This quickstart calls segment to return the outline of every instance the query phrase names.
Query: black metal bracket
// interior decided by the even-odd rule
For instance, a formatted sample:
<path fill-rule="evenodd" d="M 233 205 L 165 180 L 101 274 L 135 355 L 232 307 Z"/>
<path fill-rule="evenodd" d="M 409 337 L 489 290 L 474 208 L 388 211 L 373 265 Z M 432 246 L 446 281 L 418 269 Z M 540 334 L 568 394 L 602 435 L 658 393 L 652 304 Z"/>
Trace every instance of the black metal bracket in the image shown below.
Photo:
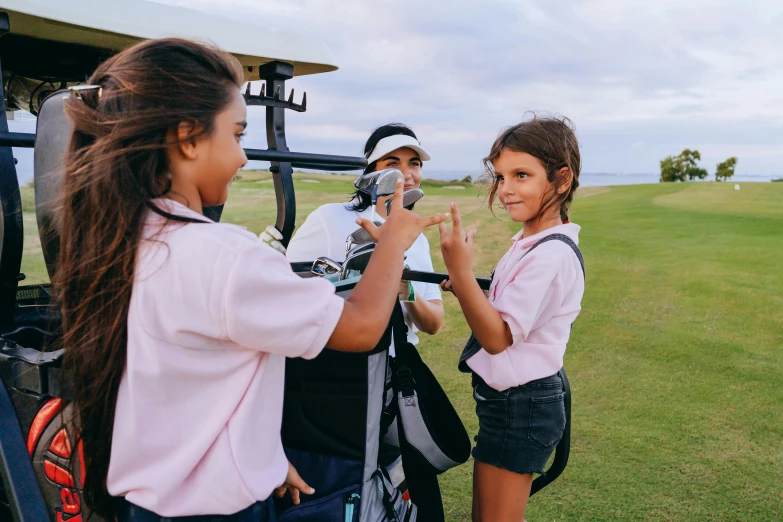
<path fill-rule="evenodd" d="M 273 96 L 266 96 L 266 85 L 262 83 L 260 95 L 251 95 L 251 84 L 249 81 L 243 95 L 247 106 L 259 106 L 274 107 L 293 110 L 299 112 L 306 112 L 306 93 L 304 93 L 301 104 L 294 103 L 294 89 L 292 89 L 288 99 L 281 98 L 281 92 L 280 87 L 276 88 Z"/>
<path fill-rule="evenodd" d="M 23 248 L 23 227 L 21 197 L 12 149 L 8 147 L 0 147 L 0 207 L 2 211 L 2 221 L 1 225 L 2 239 L 0 249 L 0 326 L 8 325 L 13 323 L 17 288 L 21 264 Z M 0 62 L 0 133 L 10 134 L 6 114 L 5 96 L 2 78 L 2 65 Z M 0 12 L 0 38 L 9 32 L 10 28 L 8 13 Z"/>
<path fill-rule="evenodd" d="M 0 343 L 0 376 L 3 382 L 8 384 L 14 390 L 39 396 L 48 396 L 68 399 L 62 377 L 62 365 L 63 349 L 45 352 L 30 348 L 25 348 L 4 337 Z"/>
<path fill-rule="evenodd" d="M 290 162 L 271 161 L 270 169 L 272 173 L 277 203 L 277 217 L 275 225 L 282 235 L 282 244 L 287 247 L 294 231 L 296 214 L 296 207 L 295 194 L 292 175 L 293 169 Z M 268 149 L 280 152 L 288 152 L 285 133 L 285 108 L 275 105 L 266 107 L 266 121 L 267 141 Z M 259 69 L 259 76 L 266 81 L 265 92 L 284 92 L 286 80 L 293 77 L 293 64 L 276 61 L 262 65 Z"/>

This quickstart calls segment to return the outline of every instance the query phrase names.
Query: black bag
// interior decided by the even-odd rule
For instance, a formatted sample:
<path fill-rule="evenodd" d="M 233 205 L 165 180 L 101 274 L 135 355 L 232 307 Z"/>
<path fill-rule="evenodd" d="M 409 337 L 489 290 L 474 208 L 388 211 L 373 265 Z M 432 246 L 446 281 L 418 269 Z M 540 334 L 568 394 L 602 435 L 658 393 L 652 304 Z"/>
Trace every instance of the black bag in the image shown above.
<path fill-rule="evenodd" d="M 396 355 L 392 362 L 392 387 L 394 394 L 391 405 L 385 413 L 387 424 L 383 431 L 390 425 L 389 421 L 396 418 L 397 434 L 406 484 L 411 499 L 418 508 L 418 519 L 430 522 L 443 522 L 445 518 L 437 475 L 468 460 L 471 448 L 469 436 L 456 411 L 434 375 L 422 360 L 415 346 L 407 342 L 406 335 L 407 330 L 401 308 L 397 302 L 392 318 L 392 326 Z"/>
<path fill-rule="evenodd" d="M 421 358 L 415 346 L 407 342 L 401 307 L 395 306 L 393 328 L 396 355 L 393 362 L 393 375 L 392 382 L 397 404 L 398 429 L 404 434 L 404 438 L 427 462 L 433 474 L 438 474 L 466 462 L 470 456 L 471 442 L 466 430 L 458 414 L 436 378 Z M 396 326 L 402 323 L 402 328 Z"/>

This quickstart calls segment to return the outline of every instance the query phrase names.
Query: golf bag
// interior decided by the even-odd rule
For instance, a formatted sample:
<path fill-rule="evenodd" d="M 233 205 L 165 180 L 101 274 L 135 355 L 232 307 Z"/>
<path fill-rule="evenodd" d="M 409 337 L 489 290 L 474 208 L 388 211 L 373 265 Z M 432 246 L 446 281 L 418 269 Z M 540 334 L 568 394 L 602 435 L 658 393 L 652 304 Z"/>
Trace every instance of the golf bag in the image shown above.
<path fill-rule="evenodd" d="M 301 504 L 294 506 L 287 496 L 277 503 L 280 522 L 304 522 L 417 521 L 417 509 L 394 484 L 389 470 L 379 467 L 379 447 L 381 439 L 381 418 L 384 411 L 388 372 L 388 352 L 394 328 L 399 326 L 391 322 L 375 349 L 367 353 L 343 353 L 326 349 L 313 360 L 293 359 L 286 362 L 286 383 L 282 430 L 282 437 L 287 456 L 299 473 L 317 492 L 312 496 L 303 496 Z M 336 282 L 338 295 L 346 297 L 354 287 L 358 278 Z"/>

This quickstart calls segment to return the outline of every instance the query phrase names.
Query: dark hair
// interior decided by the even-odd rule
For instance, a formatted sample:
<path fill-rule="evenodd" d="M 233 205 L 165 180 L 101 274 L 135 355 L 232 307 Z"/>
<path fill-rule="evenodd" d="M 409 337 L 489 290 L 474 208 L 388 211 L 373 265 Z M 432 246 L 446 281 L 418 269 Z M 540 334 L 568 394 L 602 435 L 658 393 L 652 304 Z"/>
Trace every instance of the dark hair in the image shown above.
<path fill-rule="evenodd" d="M 390 123 L 375 129 L 370 136 L 364 146 L 364 157 L 369 158 L 380 140 L 390 136 L 399 135 L 406 135 L 418 140 L 412 129 L 401 123 Z M 372 203 L 370 196 L 364 192 L 357 190 L 352 195 L 352 199 L 347 206 L 350 209 L 359 212 L 366 210 Z M 367 165 L 363 172 L 365 174 L 375 171 L 377 166 L 377 160 Z"/>
<path fill-rule="evenodd" d="M 489 154 L 483 161 L 485 172 L 491 183 L 488 200 L 491 211 L 497 194 L 499 182 L 494 173 L 493 165 L 504 149 L 527 153 L 541 161 L 547 173 L 547 179 L 553 186 L 542 203 L 538 218 L 544 215 L 553 207 L 557 206 L 562 220 L 567 222 L 570 206 L 575 192 L 579 185 L 581 162 L 578 142 L 575 133 L 575 128 L 572 121 L 565 117 L 541 117 L 533 113 L 531 118 L 505 130 L 500 134 L 494 143 Z M 558 193 L 558 189 L 570 181 L 570 187 L 565 193 Z M 565 175 L 560 174 L 564 168 L 568 170 Z"/>
<path fill-rule="evenodd" d="M 167 155 L 172 130 L 182 122 L 191 122 L 201 131 L 197 139 L 213 132 L 215 116 L 224 110 L 245 79 L 238 60 L 217 48 L 179 39 L 161 39 L 142 42 L 108 59 L 95 70 L 88 83 L 102 88 L 84 90 L 66 100 L 66 110 L 75 125 L 66 159 L 62 198 L 60 250 L 54 281 L 57 301 L 62 310 L 64 360 L 76 411 L 73 427 L 84 447 L 84 499 L 92 511 L 106 520 L 115 520 L 116 505 L 106 489 L 118 389 L 126 362 L 128 316 L 141 231 L 150 200 L 168 193 L 171 185 Z"/>

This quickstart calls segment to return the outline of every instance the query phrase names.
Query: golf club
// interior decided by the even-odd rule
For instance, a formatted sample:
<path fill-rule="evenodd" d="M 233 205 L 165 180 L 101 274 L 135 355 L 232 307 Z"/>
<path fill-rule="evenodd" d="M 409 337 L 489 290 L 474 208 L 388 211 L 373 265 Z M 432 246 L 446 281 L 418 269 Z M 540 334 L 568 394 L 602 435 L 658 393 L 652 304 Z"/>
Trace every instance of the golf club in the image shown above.
<path fill-rule="evenodd" d="M 311 270 L 312 273 L 318 276 L 322 276 L 335 274 L 341 272 L 342 266 L 337 262 L 327 257 L 318 257 L 313 263 Z"/>
<path fill-rule="evenodd" d="M 404 192 L 402 206 L 405 208 L 407 208 L 414 204 L 419 200 L 425 196 L 422 190 L 417 188 L 413 188 Z M 386 204 L 387 217 L 390 212 L 392 203 L 394 199 L 393 197 L 386 201 L 385 206 Z"/>
<path fill-rule="evenodd" d="M 368 243 L 363 245 L 359 245 L 353 249 L 347 254 L 345 262 L 343 264 L 340 279 L 343 280 L 350 276 L 352 272 L 363 272 L 366 268 L 368 264 L 375 247 L 375 243 Z"/>
<path fill-rule="evenodd" d="M 394 194 L 398 180 L 404 182 L 404 176 L 398 169 L 386 169 L 379 172 L 377 180 L 373 189 L 371 198 L 372 204 L 372 215 L 371 219 L 375 222 L 375 206 L 379 197 L 384 197 Z"/>
<path fill-rule="evenodd" d="M 359 228 L 349 235 L 346 240 L 345 248 L 346 254 L 356 245 L 368 243 L 374 241 L 368 232 L 363 228 L 359 227 Z M 374 224 L 379 227 L 383 224 L 379 221 L 374 221 Z"/>

